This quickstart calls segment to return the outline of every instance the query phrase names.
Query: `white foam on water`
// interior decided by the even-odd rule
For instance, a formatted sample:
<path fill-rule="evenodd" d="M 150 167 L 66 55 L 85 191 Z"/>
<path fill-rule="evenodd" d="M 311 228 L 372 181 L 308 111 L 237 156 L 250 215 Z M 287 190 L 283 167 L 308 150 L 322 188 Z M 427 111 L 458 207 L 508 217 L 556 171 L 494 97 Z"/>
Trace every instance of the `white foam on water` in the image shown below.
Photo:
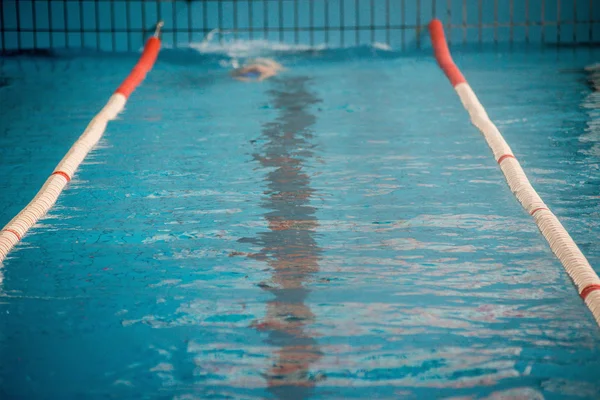
<path fill-rule="evenodd" d="M 232 58 L 242 58 L 253 57 L 273 53 L 289 53 L 309 51 L 320 51 L 333 49 L 350 48 L 355 46 L 346 47 L 332 46 L 325 43 L 316 45 L 298 44 L 294 44 L 257 39 L 253 40 L 231 38 L 232 31 L 220 31 L 216 29 L 207 34 L 203 41 L 199 43 L 190 43 L 187 47 L 195 50 L 202 54 L 221 54 L 226 55 Z M 380 51 L 393 51 L 392 47 L 385 43 L 375 42 L 368 46 Z M 220 38 L 215 38 L 216 34 L 220 34 Z"/>

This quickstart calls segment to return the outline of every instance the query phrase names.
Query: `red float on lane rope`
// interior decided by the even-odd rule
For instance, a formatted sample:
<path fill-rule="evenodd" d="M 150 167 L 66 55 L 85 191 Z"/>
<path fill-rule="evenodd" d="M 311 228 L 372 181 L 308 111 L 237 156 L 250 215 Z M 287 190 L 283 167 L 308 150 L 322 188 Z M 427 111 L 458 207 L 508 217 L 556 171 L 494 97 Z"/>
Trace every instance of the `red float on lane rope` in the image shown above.
<path fill-rule="evenodd" d="M 62 171 L 56 171 L 51 175 L 59 175 L 64 177 L 67 181 L 68 183 L 71 179 L 71 177 L 66 173 Z"/>
<path fill-rule="evenodd" d="M 510 154 L 504 154 L 498 159 L 497 163 L 499 164 L 504 160 L 507 158 L 511 158 L 516 159 L 516 157 L 514 155 Z"/>
<path fill-rule="evenodd" d="M 443 71 L 450 81 L 453 87 L 454 87 L 461 83 L 465 83 L 466 81 L 463 75 L 453 61 L 449 50 L 441 21 L 435 19 L 429 24 L 429 28 L 432 40 L 436 60 Z"/>
<path fill-rule="evenodd" d="M 581 291 L 580 296 L 583 300 L 585 300 L 589 294 L 593 293 L 592 292 L 600 290 L 600 284 L 593 284 L 586 287 Z"/>
<path fill-rule="evenodd" d="M 136 65 L 132 70 L 128 77 L 126 78 L 115 92 L 115 93 L 123 94 L 127 99 L 136 88 L 145 78 L 147 74 L 152 68 L 158 56 L 160 48 L 160 40 L 156 37 L 151 37 L 147 42 L 141 57 Z"/>
<path fill-rule="evenodd" d="M 3 231 L 8 232 L 9 232 L 15 235 L 20 242 L 21 239 L 21 235 L 20 237 L 19 233 L 12 229 L 3 229 Z"/>
<path fill-rule="evenodd" d="M 549 209 L 545 207 L 538 207 L 540 208 L 536 208 L 530 212 L 531 217 L 532 216 L 537 212 L 542 210 L 546 210 L 549 211 Z"/>

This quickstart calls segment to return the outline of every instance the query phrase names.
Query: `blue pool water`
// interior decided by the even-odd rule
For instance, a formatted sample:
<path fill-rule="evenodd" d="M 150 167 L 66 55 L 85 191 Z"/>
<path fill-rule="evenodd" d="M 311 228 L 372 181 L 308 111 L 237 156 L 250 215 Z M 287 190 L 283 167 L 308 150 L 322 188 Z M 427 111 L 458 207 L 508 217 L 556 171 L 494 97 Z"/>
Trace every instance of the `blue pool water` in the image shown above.
<path fill-rule="evenodd" d="M 365 48 L 350 50 L 287 51 L 275 55 L 289 69 L 277 79 L 251 84 L 234 81 L 227 74 L 225 53 L 202 54 L 192 50 L 164 50 L 156 66 L 79 171 L 48 216 L 32 229 L 0 268 L 0 398 L 5 399 L 315 399 L 319 398 L 600 399 L 600 331 L 535 225 L 510 192 L 488 148 L 428 52 L 407 54 Z M 594 267 L 600 265 L 598 98 L 587 85 L 583 67 L 599 60 L 600 51 L 585 49 L 480 49 L 455 52 L 456 60 L 523 165 L 535 188 L 564 224 Z M 68 54 L 51 57 L 13 57 L 0 60 L 0 189 L 0 226 L 8 222 L 35 194 L 49 174 L 136 61 L 137 55 Z"/>

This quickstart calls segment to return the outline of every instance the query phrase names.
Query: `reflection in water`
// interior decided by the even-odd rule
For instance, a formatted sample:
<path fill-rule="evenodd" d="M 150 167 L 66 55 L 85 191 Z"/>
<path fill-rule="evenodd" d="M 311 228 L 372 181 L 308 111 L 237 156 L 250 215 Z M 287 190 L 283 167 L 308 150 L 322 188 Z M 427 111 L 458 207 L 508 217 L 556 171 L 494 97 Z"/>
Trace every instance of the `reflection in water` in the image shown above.
<path fill-rule="evenodd" d="M 319 249 L 314 237 L 318 222 L 315 216 L 315 208 L 310 205 L 311 189 L 309 176 L 303 171 L 305 162 L 312 157 L 310 128 L 315 122 L 315 117 L 309 113 L 309 107 L 319 101 L 307 90 L 308 79 L 299 77 L 276 81 L 274 90 L 269 92 L 272 104 L 280 113 L 275 121 L 263 124 L 263 138 L 265 142 L 260 155 L 254 155 L 263 167 L 273 168 L 266 176 L 267 188 L 262 206 L 269 211 L 265 215 L 270 230 L 260 234 L 258 238 L 244 240 L 262 246 L 261 251 L 254 256 L 265 260 L 272 269 L 272 282 L 261 286 L 275 297 L 267 304 L 267 313 L 264 321 L 257 323 L 256 328 L 269 333 L 268 343 L 278 348 L 272 366 L 266 375 L 270 391 L 280 398 L 307 398 L 317 378 L 309 373 L 309 367 L 322 356 L 317 343 L 311 335 L 309 326 L 314 320 L 314 315 L 305 302 L 309 291 L 306 284 L 318 269 Z"/>
<path fill-rule="evenodd" d="M 588 85 L 593 92 L 597 92 L 600 91 L 600 64 L 597 64 L 590 66 L 585 69 L 588 75 L 587 79 Z"/>
<path fill-rule="evenodd" d="M 580 137 L 580 141 L 591 144 L 590 148 L 584 151 L 584 154 L 595 157 L 600 155 L 600 137 L 598 128 L 600 124 L 598 123 L 600 115 L 600 66 L 593 66 L 586 68 L 588 82 L 592 92 L 585 97 L 581 107 L 587 110 L 588 117 L 587 127 L 584 134 Z M 588 186 L 593 189 L 595 185 Z"/>

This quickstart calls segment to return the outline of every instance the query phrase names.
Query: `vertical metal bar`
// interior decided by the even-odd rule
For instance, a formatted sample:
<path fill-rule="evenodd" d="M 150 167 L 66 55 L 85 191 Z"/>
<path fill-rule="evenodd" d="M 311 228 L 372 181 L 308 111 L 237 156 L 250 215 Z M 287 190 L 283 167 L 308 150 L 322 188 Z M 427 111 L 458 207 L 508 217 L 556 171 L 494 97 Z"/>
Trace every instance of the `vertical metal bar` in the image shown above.
<path fill-rule="evenodd" d="M 436 0 L 432 0 L 432 18 L 436 18 L 437 16 L 437 12 L 436 8 L 437 4 Z"/>
<path fill-rule="evenodd" d="M 172 1 L 172 11 L 171 9 L 172 14 L 172 18 L 173 36 L 173 47 L 176 48 L 178 47 L 178 40 L 177 36 L 178 30 L 178 23 L 177 12 L 176 7 L 177 3 L 176 1 Z"/>
<path fill-rule="evenodd" d="M 31 5 L 33 29 L 33 43 L 34 49 L 37 49 L 37 27 L 38 27 L 36 15 L 36 2 L 32 0 Z"/>
<path fill-rule="evenodd" d="M 218 27 L 217 25 L 218 31 L 219 43 L 222 44 L 223 42 L 223 37 L 222 33 L 223 25 L 223 3 L 220 1 L 218 1 L 218 10 L 217 8 L 218 14 Z"/>
<path fill-rule="evenodd" d="M 525 0 L 525 39 L 526 43 L 529 43 L 530 39 L 529 38 L 529 28 L 530 24 L 529 13 L 529 0 Z"/>
<path fill-rule="evenodd" d="M 128 0 L 126 3 L 126 17 L 127 37 L 127 50 L 130 51 L 132 50 L 131 35 L 131 10 L 130 3 Z"/>
<path fill-rule="evenodd" d="M 52 8 L 51 3 L 49 0 L 47 3 L 48 20 L 49 34 L 48 32 L 49 40 L 49 44 L 51 50 L 53 47 L 53 24 L 52 17 L 53 19 L 52 12 Z M 0 8 L 2 7 L 0 4 Z"/>
<path fill-rule="evenodd" d="M 4 8 L 4 4 L 0 2 L 0 24 L 2 25 L 2 29 L 0 29 L 0 32 L 2 44 L 1 50 L 4 52 L 6 48 L 5 39 L 5 31 L 4 27 L 7 25 L 5 25 Z"/>
<path fill-rule="evenodd" d="M 309 36 L 310 46 L 312 47 L 314 44 L 314 4 L 311 0 L 309 3 Z"/>
<path fill-rule="evenodd" d="M 512 44 L 514 40 L 514 0 L 510 0 L 509 2 L 510 28 L 509 27 L 510 33 L 510 44 Z"/>
<path fill-rule="evenodd" d="M 340 32 L 341 43 L 341 47 L 344 47 L 345 37 L 345 33 L 344 12 L 344 1 L 346 0 L 340 0 L 339 5 L 340 3 L 340 28 L 341 34 Z"/>
<path fill-rule="evenodd" d="M 249 34 L 250 40 L 253 40 L 254 36 L 253 19 L 253 2 L 252 0 L 248 0 L 248 20 Z"/>
<path fill-rule="evenodd" d="M 69 40 L 68 31 L 69 33 L 68 24 L 68 12 L 67 1 L 63 0 L 63 13 L 64 23 L 65 43 L 65 47 L 69 49 Z"/>
<path fill-rule="evenodd" d="M 20 4 L 17 0 L 15 3 L 16 10 L 16 22 L 17 28 L 16 26 L 17 34 L 17 47 L 20 52 L 21 48 L 21 33 L 20 12 Z"/>
<path fill-rule="evenodd" d="M 65 45 L 68 49 L 69 45 L 69 33 L 72 31 L 69 27 L 69 12 L 68 1 L 66 0 L 63 3 L 63 17 L 65 20 Z M 83 47 L 83 20 L 81 17 L 81 9 L 82 5 L 79 1 L 79 28 L 78 30 L 81 35 L 80 44 Z"/>
<path fill-rule="evenodd" d="M 209 31 L 208 24 L 207 7 L 207 3 L 208 2 L 204 1 L 202 3 L 203 9 L 202 7 L 203 13 L 203 36 L 205 36 Z"/>
<path fill-rule="evenodd" d="M 420 49 L 421 47 L 421 0 L 417 0 L 416 3 L 416 38 L 417 48 Z"/>
<path fill-rule="evenodd" d="M 494 43 L 497 44 L 498 42 L 498 0 L 494 0 Z"/>
<path fill-rule="evenodd" d="M 542 0 L 541 5 L 541 21 L 540 19 L 541 25 L 541 42 L 544 43 L 545 43 L 545 0 Z"/>
<path fill-rule="evenodd" d="M 144 43 L 145 39 L 145 30 L 147 29 L 146 20 L 146 4 L 143 2 L 141 2 L 141 6 L 142 12 L 141 11 L 142 27 L 142 43 Z M 95 0 L 97 1 L 99 0 Z"/>
<path fill-rule="evenodd" d="M 111 42 L 112 47 L 112 51 L 115 52 L 116 50 L 116 26 L 115 28 L 116 22 L 116 17 L 115 13 L 114 0 L 110 0 L 110 12 L 111 18 L 110 16 L 111 24 L 111 28 L 112 44 Z"/>
<path fill-rule="evenodd" d="M 482 4 L 482 0 L 479 0 L 478 3 L 478 36 L 479 42 L 481 45 L 483 40 L 482 37 L 482 27 L 483 23 L 482 19 L 483 15 Z"/>
<path fill-rule="evenodd" d="M 391 44 L 391 34 L 390 29 L 391 31 L 390 25 L 391 27 L 390 14 L 390 0 L 386 0 L 386 23 L 385 21 L 386 27 L 386 42 L 389 47 Z"/>
<path fill-rule="evenodd" d="M 193 6 L 191 1 L 187 5 L 188 28 L 188 44 L 190 44 L 193 40 L 193 31 L 194 27 L 193 14 Z"/>
<path fill-rule="evenodd" d="M 467 41 L 467 5 L 466 0 L 463 0 L 462 7 L 462 15 L 463 41 L 463 45 L 465 45 Z"/>
<path fill-rule="evenodd" d="M 589 43 L 591 44 L 593 41 L 593 1 L 595 0 L 589 0 L 589 33 L 588 31 L 589 37 Z"/>
<path fill-rule="evenodd" d="M 268 4 L 269 4 L 267 0 L 263 0 L 263 10 L 264 30 L 264 39 L 266 40 L 268 39 L 269 19 L 269 9 Z"/>
<path fill-rule="evenodd" d="M 452 38 L 451 32 L 452 28 L 452 11 L 451 0 L 447 0 L 447 25 L 446 29 L 448 33 L 447 37 L 447 41 L 450 46 Z"/>
<path fill-rule="evenodd" d="M 370 18 L 370 25 L 371 39 L 371 43 L 375 43 L 375 7 L 374 0 L 370 0 L 370 13 L 371 11 Z"/>
<path fill-rule="evenodd" d="M 401 0 L 401 47 L 403 51 L 405 50 L 406 46 L 405 47 L 406 26 L 406 13 L 405 0 Z"/>
<path fill-rule="evenodd" d="M 329 43 L 329 2 L 325 0 L 324 5 L 324 24 L 325 42 L 327 46 Z"/>
<path fill-rule="evenodd" d="M 360 23 L 360 18 L 359 11 L 360 9 L 359 0 L 355 0 L 355 45 L 358 46 L 360 42 L 360 29 L 359 31 Z"/>
<path fill-rule="evenodd" d="M 100 26 L 99 5 L 99 1 L 95 0 L 95 18 L 96 38 L 96 44 L 97 50 L 101 50 L 100 35 Z M 143 12 L 143 16 L 145 15 Z"/>
<path fill-rule="evenodd" d="M 278 25 L 279 37 L 279 41 L 282 42 L 284 41 L 283 18 L 283 0 L 278 0 L 279 9 L 278 10 Z"/>
<path fill-rule="evenodd" d="M 559 0 L 557 0 L 557 43 L 560 43 L 561 39 L 561 1 Z"/>
<path fill-rule="evenodd" d="M 297 45 L 299 42 L 299 11 L 298 0 L 294 0 L 294 40 Z"/>
<path fill-rule="evenodd" d="M 573 0 L 573 39 L 572 37 L 573 43 L 578 43 L 577 34 L 577 27 L 578 23 L 577 12 L 577 0 Z"/>
<path fill-rule="evenodd" d="M 80 36 L 81 48 L 85 47 L 85 37 L 84 31 L 85 33 L 84 22 L 83 0 L 79 0 L 78 7 L 79 5 L 79 18 Z"/>
<path fill-rule="evenodd" d="M 233 32 L 234 40 L 238 40 L 238 9 L 237 0 L 233 0 Z"/>

